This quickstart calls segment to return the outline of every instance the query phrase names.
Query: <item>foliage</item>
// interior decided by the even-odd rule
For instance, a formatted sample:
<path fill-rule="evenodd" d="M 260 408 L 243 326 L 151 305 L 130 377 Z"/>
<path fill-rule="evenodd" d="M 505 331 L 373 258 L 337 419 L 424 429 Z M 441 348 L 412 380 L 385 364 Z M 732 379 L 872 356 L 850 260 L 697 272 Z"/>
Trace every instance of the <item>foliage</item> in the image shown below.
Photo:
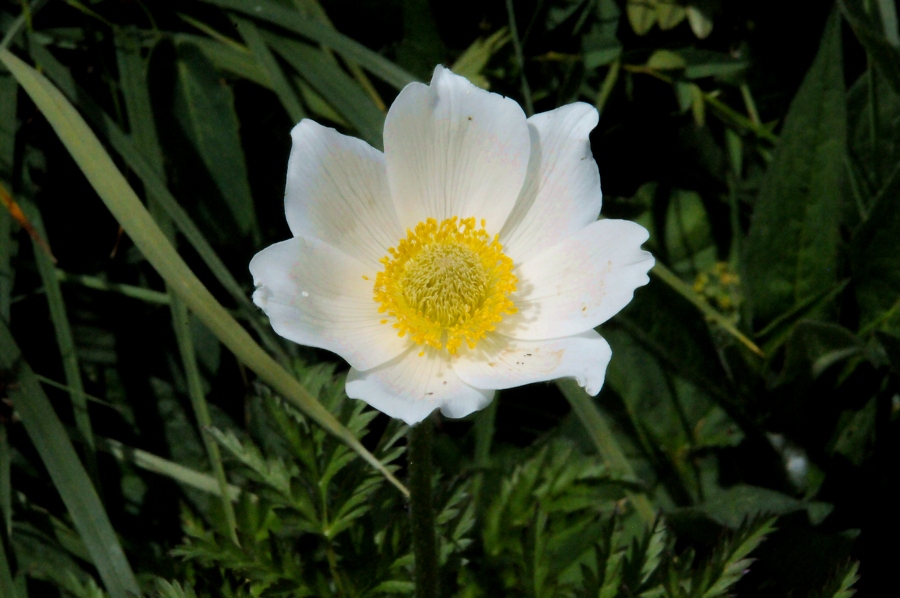
<path fill-rule="evenodd" d="M 326 353 L 281 342 L 250 301 L 249 256 L 286 235 L 281 203 L 290 124 L 308 116 L 379 146 L 386 107 L 405 83 L 426 78 L 439 62 L 536 112 L 579 100 L 602 112 L 592 140 L 604 187 L 604 216 L 635 219 L 649 229 L 656 274 L 625 311 L 600 329 L 614 350 L 604 390 L 595 402 L 565 383 L 504 391 L 490 408 L 464 422 L 441 420 L 435 443 L 435 489 L 444 593 L 457 596 L 847 596 L 892 585 L 891 542 L 896 533 L 900 339 L 900 208 L 900 38 L 896 2 L 851 0 L 802 4 L 793 17 L 773 2 L 578 0 L 443 3 L 423 1 L 193 0 L 176 3 L 4 1 L 0 9 L 0 336 L 0 596 L 32 596 L 360 596 L 411 595 L 413 566 L 405 495 L 404 427 L 345 397 L 341 367 Z"/>

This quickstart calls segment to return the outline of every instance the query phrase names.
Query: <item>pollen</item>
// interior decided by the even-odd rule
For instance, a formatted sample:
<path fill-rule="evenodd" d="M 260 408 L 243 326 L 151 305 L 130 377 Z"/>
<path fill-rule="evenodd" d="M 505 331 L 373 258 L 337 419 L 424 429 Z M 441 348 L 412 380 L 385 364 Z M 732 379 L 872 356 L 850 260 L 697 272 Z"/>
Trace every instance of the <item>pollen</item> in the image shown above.
<path fill-rule="evenodd" d="M 491 237 L 484 227 L 485 221 L 481 219 L 481 227 L 477 227 L 475 218 L 452 217 L 441 222 L 431 218 L 419 223 L 381 259 L 384 269 L 375 276 L 374 300 L 380 304 L 379 312 L 388 316 L 382 323 L 391 322 L 400 337 L 408 335 L 418 345 L 434 347 L 455 354 L 464 341 L 471 349 L 506 316 L 517 311 L 508 296 L 516 290 L 517 278 L 512 274 L 513 261 L 503 253 L 497 234 Z"/>

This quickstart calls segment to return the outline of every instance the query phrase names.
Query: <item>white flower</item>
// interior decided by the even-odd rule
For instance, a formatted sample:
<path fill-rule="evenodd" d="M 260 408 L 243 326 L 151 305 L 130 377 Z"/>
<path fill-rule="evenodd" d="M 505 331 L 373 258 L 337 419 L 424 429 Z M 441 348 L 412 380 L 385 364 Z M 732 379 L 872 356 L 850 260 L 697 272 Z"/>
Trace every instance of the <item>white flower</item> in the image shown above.
<path fill-rule="evenodd" d="M 600 179 L 587 136 L 599 121 L 595 108 L 580 102 L 527 118 L 516 102 L 481 89 L 438 65 L 430 85 L 412 83 L 402 90 L 386 115 L 383 154 L 363 142 L 304 119 L 293 129 L 285 198 L 286 219 L 294 237 L 264 249 L 249 264 L 256 286 L 253 301 L 265 311 L 277 333 L 295 342 L 336 352 L 352 365 L 346 387 L 348 395 L 413 425 L 438 408 L 448 417 L 462 417 L 488 405 L 497 389 L 571 376 L 592 395 L 599 393 L 611 355 L 610 346 L 594 329 L 630 302 L 634 289 L 647 283 L 653 257 L 639 248 L 649 235 L 643 227 L 624 220 L 597 220 L 601 205 Z"/>

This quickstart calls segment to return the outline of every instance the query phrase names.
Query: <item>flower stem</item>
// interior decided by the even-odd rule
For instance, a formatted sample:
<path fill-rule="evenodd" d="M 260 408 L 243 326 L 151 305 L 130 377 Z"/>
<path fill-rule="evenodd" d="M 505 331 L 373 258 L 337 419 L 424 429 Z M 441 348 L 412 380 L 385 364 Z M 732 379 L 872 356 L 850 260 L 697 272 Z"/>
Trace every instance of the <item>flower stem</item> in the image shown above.
<path fill-rule="evenodd" d="M 432 424 L 429 417 L 420 423 L 410 428 L 408 439 L 409 479 L 412 542 L 415 561 L 414 577 L 416 598 L 438 598 L 438 562 L 434 512 L 432 502 Z"/>

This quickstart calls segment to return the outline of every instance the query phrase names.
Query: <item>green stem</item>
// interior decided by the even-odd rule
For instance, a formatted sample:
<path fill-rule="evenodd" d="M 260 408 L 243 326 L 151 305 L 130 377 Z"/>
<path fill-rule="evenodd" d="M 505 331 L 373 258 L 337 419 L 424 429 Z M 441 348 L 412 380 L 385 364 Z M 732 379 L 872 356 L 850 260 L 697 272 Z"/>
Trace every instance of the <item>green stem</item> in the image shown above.
<path fill-rule="evenodd" d="M 410 506 L 413 553 L 415 558 L 415 568 L 414 573 L 416 598 L 437 598 L 439 594 L 438 589 L 438 561 L 434 511 L 432 503 L 431 469 L 432 437 L 432 424 L 429 418 L 410 428 L 408 443 Z"/>

